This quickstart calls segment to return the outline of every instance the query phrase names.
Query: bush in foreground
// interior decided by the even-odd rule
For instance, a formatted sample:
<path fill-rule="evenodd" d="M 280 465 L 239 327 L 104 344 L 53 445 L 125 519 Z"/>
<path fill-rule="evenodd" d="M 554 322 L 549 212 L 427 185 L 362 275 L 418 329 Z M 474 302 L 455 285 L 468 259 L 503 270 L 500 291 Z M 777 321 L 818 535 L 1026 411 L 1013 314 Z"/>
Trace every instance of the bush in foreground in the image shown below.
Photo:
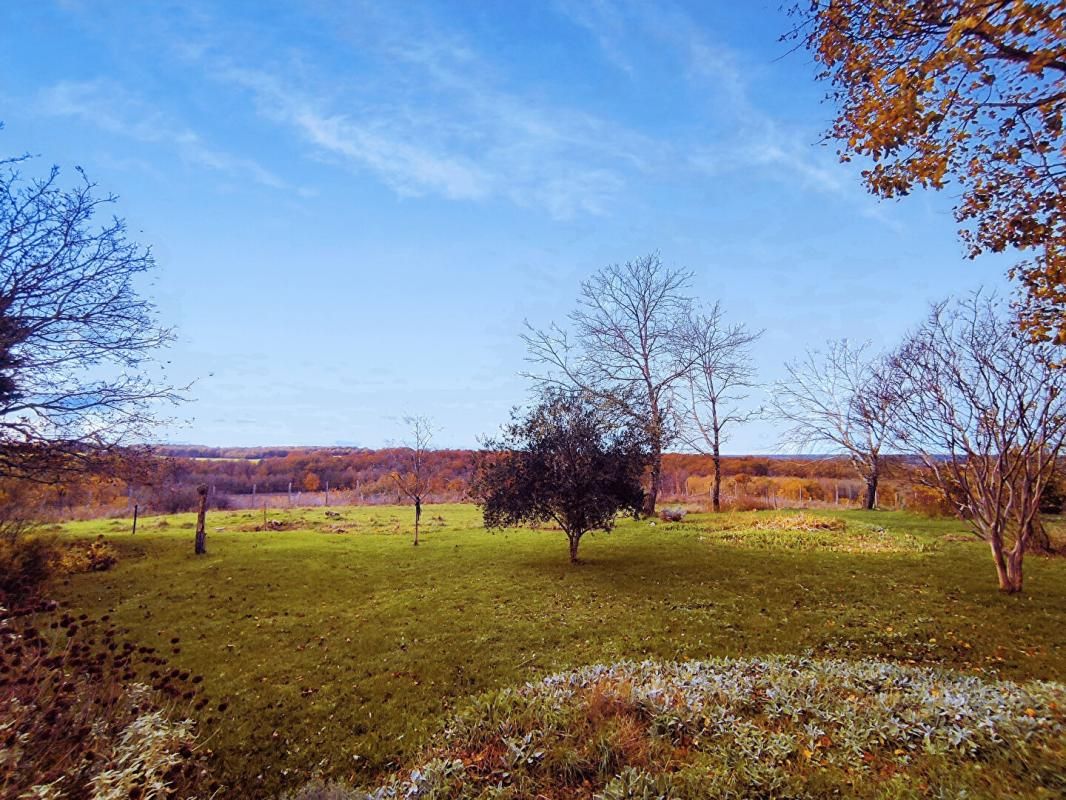
<path fill-rule="evenodd" d="M 462 798 L 591 797 L 603 800 L 670 798 L 819 797 L 898 798 L 979 796 L 983 798 L 1062 797 L 1066 791 L 1065 686 L 1051 683 L 1013 684 L 940 670 L 911 668 L 883 663 L 781 658 L 661 664 L 652 662 L 594 666 L 549 677 L 536 684 L 482 695 L 457 716 L 421 765 L 367 794 L 348 794 L 360 798 Z M 309 787 L 306 797 L 340 797 L 338 788 Z"/>
<path fill-rule="evenodd" d="M 0 607 L 0 797 L 34 798 L 38 800 L 110 800 L 114 799 L 155 800 L 208 796 L 202 749 L 198 747 L 192 722 L 175 713 L 179 703 L 191 711 L 205 708 L 206 698 L 197 699 L 199 678 L 172 668 L 153 649 L 122 641 L 107 619 L 93 620 L 84 615 L 75 618 L 46 604 L 15 614 Z"/>
<path fill-rule="evenodd" d="M 0 538 L 0 606 L 16 610 L 28 609 L 39 603 L 49 584 L 50 579 L 57 574 L 71 574 L 110 570 L 118 561 L 117 553 L 101 534 L 94 540 L 62 544 L 55 538 L 37 534 Z"/>
<path fill-rule="evenodd" d="M 58 548 L 53 540 L 42 536 L 20 536 L 0 540 L 0 606 L 15 608 L 31 605 L 54 572 Z"/>

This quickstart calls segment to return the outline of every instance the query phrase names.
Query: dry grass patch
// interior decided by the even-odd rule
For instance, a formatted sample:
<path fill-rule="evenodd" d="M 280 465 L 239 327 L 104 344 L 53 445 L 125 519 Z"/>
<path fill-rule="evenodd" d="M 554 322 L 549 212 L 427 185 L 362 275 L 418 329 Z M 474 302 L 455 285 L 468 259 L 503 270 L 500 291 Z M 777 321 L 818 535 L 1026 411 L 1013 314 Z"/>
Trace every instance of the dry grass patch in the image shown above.
<path fill-rule="evenodd" d="M 829 531 L 844 532 L 847 528 L 847 524 L 844 520 L 834 517 L 816 515 L 804 512 L 784 515 L 777 515 L 759 518 L 753 527 L 757 530 L 784 531 L 804 531 L 808 532 Z"/>

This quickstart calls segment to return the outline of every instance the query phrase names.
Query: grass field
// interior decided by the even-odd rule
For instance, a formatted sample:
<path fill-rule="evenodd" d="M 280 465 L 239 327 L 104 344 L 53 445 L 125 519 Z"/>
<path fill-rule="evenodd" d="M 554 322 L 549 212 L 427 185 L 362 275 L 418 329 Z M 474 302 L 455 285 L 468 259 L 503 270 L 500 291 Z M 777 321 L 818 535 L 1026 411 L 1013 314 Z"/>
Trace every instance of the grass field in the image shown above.
<path fill-rule="evenodd" d="M 94 615 L 110 614 L 139 643 L 163 647 L 174 666 L 202 674 L 208 695 L 228 708 L 204 728 L 219 777 L 240 796 L 270 796 L 318 774 L 362 783 L 411 760 L 459 700 L 480 690 L 522 683 L 551 671 L 626 658 L 685 659 L 807 653 L 845 658 L 873 657 L 906 663 L 934 664 L 1006 678 L 1066 679 L 1066 559 L 1028 558 L 1025 593 L 1010 598 L 997 593 L 989 551 L 954 520 L 931 520 L 895 512 L 841 512 L 848 530 L 821 532 L 756 530 L 771 514 L 691 515 L 681 524 L 623 521 L 615 532 L 585 537 L 578 567 L 567 563 L 565 536 L 557 531 L 484 531 L 475 507 L 428 506 L 422 545 L 411 547 L 408 508 L 369 507 L 334 509 L 342 518 L 326 518 L 324 509 L 270 512 L 290 529 L 257 533 L 259 512 L 220 512 L 209 515 L 208 556 L 193 556 L 193 515 L 143 519 L 136 536 L 129 536 L 127 520 L 71 523 L 63 536 L 107 536 L 122 558 L 114 571 L 74 576 L 56 589 L 59 599 Z"/>

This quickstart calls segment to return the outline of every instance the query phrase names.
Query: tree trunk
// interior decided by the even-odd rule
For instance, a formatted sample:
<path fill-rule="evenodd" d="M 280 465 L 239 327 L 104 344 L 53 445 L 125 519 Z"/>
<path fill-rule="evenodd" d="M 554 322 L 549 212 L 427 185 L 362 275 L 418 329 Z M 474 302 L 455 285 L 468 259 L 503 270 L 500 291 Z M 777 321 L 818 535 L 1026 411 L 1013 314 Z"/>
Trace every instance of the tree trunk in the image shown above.
<path fill-rule="evenodd" d="M 994 534 L 990 539 L 990 545 L 995 563 L 1000 592 L 1011 594 L 1019 592 L 1022 587 L 1022 556 L 1024 552 L 1024 547 L 1017 544 L 1008 555 L 1003 553 L 1002 539 L 1000 534 Z"/>
<path fill-rule="evenodd" d="M 195 539 L 195 555 L 201 555 L 206 553 L 206 532 L 205 527 L 208 487 L 205 485 L 200 485 L 197 489 L 199 499 L 199 503 Z"/>
<path fill-rule="evenodd" d="M 415 497 L 415 515 L 414 538 L 413 545 L 418 547 L 419 541 L 419 533 L 420 519 L 422 511 L 420 498 Z"/>
<path fill-rule="evenodd" d="M 580 539 L 582 534 L 572 534 L 568 533 L 569 545 L 569 559 L 571 563 L 578 563 L 578 548 Z"/>
<path fill-rule="evenodd" d="M 875 469 L 866 479 L 866 490 L 864 500 L 864 508 L 867 510 L 873 510 L 876 504 L 879 475 Z"/>
<path fill-rule="evenodd" d="M 1016 593 L 1022 591 L 1023 581 L 1023 573 L 1022 569 L 1025 546 L 1023 542 L 1018 542 L 1009 554 L 1007 560 L 1007 575 L 1009 582 L 1009 593 Z"/>
<path fill-rule="evenodd" d="M 713 467 L 712 510 L 718 513 L 721 509 L 721 459 L 718 445 L 716 443 L 713 448 L 713 457 L 712 455 Z"/>
<path fill-rule="evenodd" d="M 1052 544 L 1048 533 L 1041 520 L 1038 516 L 1034 516 L 1029 525 L 1029 530 L 1026 539 L 1026 548 L 1032 552 L 1045 555 L 1054 553 L 1055 549 Z"/>
<path fill-rule="evenodd" d="M 660 439 L 656 436 L 652 443 L 652 455 L 650 479 L 648 491 L 645 495 L 643 513 L 646 517 L 654 517 L 661 478 L 662 462 L 662 451 Z"/>
<path fill-rule="evenodd" d="M 1010 582 L 1007 570 L 1006 562 L 1003 555 L 1001 546 L 994 540 L 989 544 L 992 551 L 1000 591 L 1005 592 L 1010 592 Z"/>

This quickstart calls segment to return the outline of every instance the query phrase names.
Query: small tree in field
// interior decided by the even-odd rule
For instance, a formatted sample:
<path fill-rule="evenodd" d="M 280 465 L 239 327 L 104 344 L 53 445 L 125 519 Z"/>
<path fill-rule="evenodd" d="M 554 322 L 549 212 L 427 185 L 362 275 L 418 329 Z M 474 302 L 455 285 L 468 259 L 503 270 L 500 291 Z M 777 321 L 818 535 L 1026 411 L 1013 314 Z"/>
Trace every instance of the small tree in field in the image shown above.
<path fill-rule="evenodd" d="M 775 383 L 771 402 L 776 418 L 789 426 L 784 435 L 785 442 L 801 449 L 822 448 L 845 455 L 866 486 L 864 506 L 869 511 L 875 507 L 884 451 L 891 438 L 891 422 L 896 396 L 891 364 L 883 358 L 871 357 L 868 344 L 853 345 L 846 340 L 830 341 L 825 352 L 809 351 L 803 360 L 787 364 L 788 379 Z"/>
<path fill-rule="evenodd" d="M 592 530 L 611 530 L 619 513 L 641 514 L 644 498 L 641 481 L 652 455 L 644 434 L 638 427 L 620 425 L 593 398 L 583 393 L 557 389 L 545 390 L 540 402 L 524 416 L 516 414 L 499 439 L 486 442 L 486 451 L 480 455 L 472 491 L 482 507 L 486 527 L 493 528 L 555 521 L 568 536 L 570 561 L 576 564 L 581 536 Z"/>
<path fill-rule="evenodd" d="M 321 481 L 318 475 L 312 471 L 308 471 L 305 475 L 302 481 L 303 490 L 312 493 L 319 491 L 321 485 Z"/>
<path fill-rule="evenodd" d="M 430 477 L 427 469 L 426 456 L 432 440 L 434 429 L 430 420 L 423 416 L 405 416 L 402 421 L 408 429 L 410 437 L 404 444 L 407 451 L 405 458 L 407 462 L 404 468 L 393 472 L 391 476 L 400 493 L 414 504 L 415 512 L 414 536 L 413 545 L 418 547 L 419 541 L 420 521 L 422 510 L 422 502 L 429 490 Z"/>
<path fill-rule="evenodd" d="M 683 334 L 693 303 L 687 292 L 693 276 L 690 272 L 665 266 L 657 252 L 625 263 L 606 266 L 582 283 L 578 306 L 569 316 L 569 326 L 538 330 L 528 325 L 524 338 L 530 361 L 539 365 L 539 371 L 527 374 L 542 386 L 585 392 L 626 424 L 642 427 L 651 452 L 648 486 L 643 514 L 653 516 L 661 481 L 663 451 L 672 443 L 676 433 L 672 428 L 674 390 L 690 372 L 697 357 Z"/>
<path fill-rule="evenodd" d="M 681 404 L 683 420 L 679 426 L 684 441 L 697 452 L 711 454 L 713 464 L 712 507 L 715 512 L 721 511 L 721 446 L 732 428 L 756 418 L 762 410 L 744 409 L 744 402 L 756 379 L 751 357 L 751 347 L 762 335 L 762 331 L 751 331 L 742 324 L 727 324 L 717 303 L 706 312 L 692 315 L 685 329 L 689 347 L 696 356 L 696 361 L 687 376 L 687 396 Z"/>
<path fill-rule="evenodd" d="M 993 299 L 976 295 L 952 304 L 935 305 L 927 320 L 906 339 L 893 359 L 899 380 L 894 426 L 903 448 L 918 457 L 925 468 L 917 473 L 920 479 L 942 492 L 970 524 L 975 534 L 990 545 L 1001 590 L 1010 594 L 1022 590 L 1022 557 L 1042 533 L 1039 524 L 1040 506 L 1066 439 L 1066 371 L 1053 365 L 1059 354 L 1051 344 L 1035 344 L 1017 328 L 1017 321 Z"/>

